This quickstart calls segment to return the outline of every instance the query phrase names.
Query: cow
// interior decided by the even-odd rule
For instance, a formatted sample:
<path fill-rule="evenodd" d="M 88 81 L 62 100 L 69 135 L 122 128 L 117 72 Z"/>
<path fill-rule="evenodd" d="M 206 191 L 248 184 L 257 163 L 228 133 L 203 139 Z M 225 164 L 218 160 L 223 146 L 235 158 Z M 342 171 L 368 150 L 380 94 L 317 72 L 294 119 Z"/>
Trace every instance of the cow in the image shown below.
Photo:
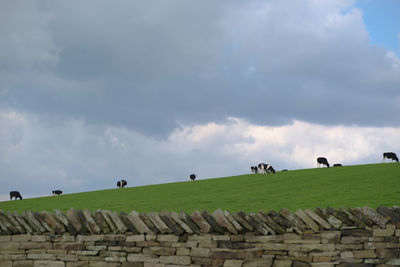
<path fill-rule="evenodd" d="M 11 191 L 10 194 L 10 200 L 14 197 L 16 201 L 18 197 L 21 201 L 22 199 L 22 198 L 21 194 L 17 191 Z"/>
<path fill-rule="evenodd" d="M 258 164 L 258 173 L 267 174 L 271 173 L 275 173 L 275 172 L 274 168 L 270 165 L 265 163 L 262 163 Z"/>
<path fill-rule="evenodd" d="M 399 162 L 399 160 L 397 156 L 394 152 L 386 152 L 384 153 L 383 154 L 383 161 L 384 163 L 385 159 L 392 159 L 392 161 L 395 160 L 393 161 Z"/>
<path fill-rule="evenodd" d="M 321 164 L 327 166 L 329 168 L 330 166 L 326 158 L 324 157 L 318 157 L 317 160 L 317 167 L 320 167 Z"/>
<path fill-rule="evenodd" d="M 190 176 L 190 180 L 193 181 L 196 179 L 196 175 L 195 174 L 191 174 Z"/>
<path fill-rule="evenodd" d="M 336 164 L 334 164 L 333 167 L 339 167 L 343 165 L 338 163 Z"/>
<path fill-rule="evenodd" d="M 250 168 L 252 173 L 253 173 L 257 174 L 258 172 L 258 167 L 256 166 L 251 166 Z"/>
<path fill-rule="evenodd" d="M 54 195 L 61 195 L 62 193 L 62 191 L 60 190 L 53 190 L 52 193 Z"/>
<path fill-rule="evenodd" d="M 117 182 L 117 187 L 119 188 L 123 188 L 127 185 L 127 181 L 125 180 L 121 180 Z"/>

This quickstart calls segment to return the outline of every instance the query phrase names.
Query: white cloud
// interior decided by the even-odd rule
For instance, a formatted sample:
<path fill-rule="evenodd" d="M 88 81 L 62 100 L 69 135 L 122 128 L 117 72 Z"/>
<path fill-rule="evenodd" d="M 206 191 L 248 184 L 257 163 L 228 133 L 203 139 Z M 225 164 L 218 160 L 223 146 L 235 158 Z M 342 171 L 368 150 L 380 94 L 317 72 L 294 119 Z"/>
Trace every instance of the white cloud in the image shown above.
<path fill-rule="evenodd" d="M 7 193 L 12 190 L 19 190 L 25 196 L 50 195 L 52 190 L 61 189 L 66 193 L 113 188 L 116 180 L 122 177 L 126 178 L 131 186 L 187 180 L 190 173 L 197 173 L 200 179 L 249 173 L 249 166 L 262 162 L 270 163 L 278 170 L 285 169 L 312 168 L 316 166 L 316 157 L 326 156 L 331 164 L 340 163 L 345 165 L 374 163 L 381 162 L 383 152 L 390 151 L 400 153 L 400 146 L 398 139 L 400 128 L 388 128 L 332 126 L 326 126 L 299 121 L 284 126 L 259 126 L 239 118 L 230 118 L 224 123 L 209 123 L 177 128 L 165 139 L 155 139 L 122 127 L 96 126 L 86 124 L 83 120 L 73 120 L 64 122 L 55 127 L 46 123 L 31 115 L 14 112 L 1 112 L 0 117 L 0 179 L 1 189 L 0 194 L 8 198 Z"/>

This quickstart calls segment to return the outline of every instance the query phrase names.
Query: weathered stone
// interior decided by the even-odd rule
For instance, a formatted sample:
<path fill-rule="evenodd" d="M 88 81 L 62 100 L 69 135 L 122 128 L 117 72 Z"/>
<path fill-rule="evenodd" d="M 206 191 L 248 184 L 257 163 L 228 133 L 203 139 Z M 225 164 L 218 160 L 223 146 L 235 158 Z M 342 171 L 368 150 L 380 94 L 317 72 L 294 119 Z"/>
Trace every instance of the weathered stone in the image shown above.
<path fill-rule="evenodd" d="M 205 210 L 204 209 L 201 213 L 202 217 L 208 222 L 212 229 L 211 231 L 214 232 L 222 234 L 225 234 L 225 229 L 218 224 L 214 217 Z"/>
<path fill-rule="evenodd" d="M 280 214 L 289 221 L 292 225 L 292 227 L 295 227 L 300 230 L 298 231 L 304 232 L 307 228 L 307 226 L 294 214 L 288 209 L 282 209 L 279 211 L 279 215 Z"/>
<path fill-rule="evenodd" d="M 8 235 L 12 233 L 11 232 L 7 227 L 2 221 L 0 217 L 0 234 L 4 235 Z"/>
<path fill-rule="evenodd" d="M 117 234 L 118 233 L 118 229 L 115 224 L 111 218 L 111 213 L 110 211 L 102 210 L 98 210 L 101 214 L 106 222 L 111 231 L 111 233 Z"/>
<path fill-rule="evenodd" d="M 139 215 L 140 214 L 135 211 L 131 211 L 127 216 L 127 217 L 132 224 L 138 232 L 142 234 L 146 233 L 149 234 L 153 234 L 153 233 L 149 228 L 142 220 Z"/>
<path fill-rule="evenodd" d="M 108 212 L 109 217 L 112 221 L 117 229 L 117 232 L 122 234 L 129 230 L 128 229 L 123 222 L 116 212 Z"/>
<path fill-rule="evenodd" d="M 107 234 L 112 232 L 106 221 L 103 216 L 100 210 L 97 211 L 93 213 L 93 218 L 96 223 L 96 224 L 101 230 L 101 232 Z"/>
<path fill-rule="evenodd" d="M 148 216 L 144 213 L 139 213 L 139 216 L 141 219 L 148 227 L 154 234 L 159 234 L 160 232 L 160 231 L 152 222 Z"/>
<path fill-rule="evenodd" d="M 355 258 L 363 258 L 361 259 L 370 258 L 376 258 L 376 254 L 374 250 L 355 250 L 353 251 L 354 257 Z"/>
<path fill-rule="evenodd" d="M 230 212 L 226 210 L 224 210 L 224 214 L 225 216 L 228 220 L 234 227 L 238 233 L 244 232 L 243 231 L 244 229 L 243 228 L 240 224 L 240 223 L 236 221 Z"/>
<path fill-rule="evenodd" d="M 176 252 L 176 248 L 170 247 L 146 247 L 148 248 L 143 248 L 143 254 L 146 255 L 151 255 L 166 256 L 170 256 L 175 254 Z"/>
<path fill-rule="evenodd" d="M 256 245 L 252 243 L 240 242 L 238 242 L 226 241 L 221 240 L 216 242 L 218 243 L 218 248 L 222 248 L 237 249 L 243 249 L 256 248 Z"/>
<path fill-rule="evenodd" d="M 371 230 L 363 229 L 345 229 L 341 230 L 341 235 L 344 236 L 372 236 L 372 232 Z"/>
<path fill-rule="evenodd" d="M 298 209 L 295 213 L 305 224 L 315 232 L 317 232 L 319 231 L 319 227 L 304 211 L 300 209 Z"/>
<path fill-rule="evenodd" d="M 172 219 L 187 233 L 189 234 L 193 234 L 194 232 L 190 227 L 190 226 L 183 221 L 179 216 L 178 214 L 174 212 L 170 212 L 169 214 Z"/>
<path fill-rule="evenodd" d="M 395 225 L 386 225 L 388 226 L 384 229 L 373 229 L 373 234 L 374 236 L 383 237 L 389 237 L 394 235 L 395 233 Z"/>
<path fill-rule="evenodd" d="M 328 206 L 326 210 L 327 212 L 337 218 L 347 226 L 354 226 L 354 222 L 350 220 L 346 214 L 346 213 L 341 212 L 336 210 L 331 207 Z"/>
<path fill-rule="evenodd" d="M 361 208 L 357 207 L 355 208 L 351 208 L 351 207 L 348 209 L 350 213 L 351 213 L 366 225 L 369 226 L 371 226 L 375 224 L 362 212 Z"/>
<path fill-rule="evenodd" d="M 163 222 L 157 212 L 151 212 L 147 214 L 147 216 L 151 221 L 156 228 L 158 229 L 161 234 L 168 234 L 172 233 L 172 232 L 164 222 Z"/>
<path fill-rule="evenodd" d="M 45 228 L 47 232 L 53 233 L 55 232 L 54 229 L 51 228 L 44 219 L 40 213 L 36 212 L 34 213 L 34 217 L 35 217 L 37 221 L 39 221 L 41 225 Z"/>
<path fill-rule="evenodd" d="M 69 221 L 77 231 L 77 232 L 81 234 L 85 234 L 87 231 L 87 230 L 83 222 L 82 221 L 82 216 L 83 218 L 82 212 L 71 208 L 65 214 Z"/>
<path fill-rule="evenodd" d="M 191 218 L 192 217 L 185 212 L 183 211 L 179 213 L 179 217 L 184 223 L 188 225 L 195 234 L 200 234 L 201 232 L 201 230 L 199 226 L 195 223 L 193 221 Z"/>
<path fill-rule="evenodd" d="M 19 219 L 18 221 L 13 214 L 9 212 L 6 213 L 8 214 L 6 214 L 9 220 L 18 230 L 21 234 L 23 234 L 27 233 L 27 231 L 25 227 L 19 223 Z"/>
<path fill-rule="evenodd" d="M 172 219 L 171 214 L 170 212 L 160 212 L 159 214 L 160 218 L 174 234 L 179 236 L 185 232 L 179 224 L 178 224 Z"/>
<path fill-rule="evenodd" d="M 244 260 L 225 260 L 223 267 L 242 267 L 243 261 Z"/>
<path fill-rule="evenodd" d="M 0 209 L 0 220 L 2 223 L 2 225 L 4 225 L 8 231 L 9 232 L 13 234 L 20 234 L 19 230 L 14 226 L 12 222 L 9 221 L 9 219 L 5 213 L 3 213 Z"/>
<path fill-rule="evenodd" d="M 268 233 L 274 235 L 276 234 L 276 232 L 266 224 L 264 223 L 263 219 L 260 214 L 256 214 L 251 212 L 248 214 L 250 218 L 250 223 L 254 223 L 255 228 L 260 231 L 263 235 L 267 235 Z"/>
<path fill-rule="evenodd" d="M 377 209 L 377 211 L 393 224 L 398 228 L 400 228 L 400 215 L 397 213 L 392 209 L 390 209 L 384 206 L 379 206 Z"/>
<path fill-rule="evenodd" d="M 286 232 L 286 230 L 278 224 L 267 214 L 263 211 L 259 211 L 258 216 L 259 214 L 259 216 L 267 226 L 268 226 L 275 232 L 279 234 L 282 234 Z"/>
<path fill-rule="evenodd" d="M 32 228 L 36 233 L 42 233 L 46 231 L 46 230 L 41 224 L 35 217 L 33 213 L 30 211 L 24 211 L 22 214 L 22 216 L 26 221 Z"/>
<path fill-rule="evenodd" d="M 65 265 L 65 263 L 61 261 L 42 261 L 38 260 L 34 262 L 34 267 L 64 267 Z"/>
<path fill-rule="evenodd" d="M 388 221 L 388 219 L 387 219 L 383 216 L 371 208 L 367 206 L 365 207 L 363 207 L 362 211 L 369 219 L 382 228 L 386 228 L 385 227 Z"/>
<path fill-rule="evenodd" d="M 69 221 L 65 214 L 59 210 L 54 210 L 53 216 L 60 222 L 63 224 L 66 229 L 70 234 L 75 235 L 78 233 L 74 227 Z"/>
<path fill-rule="evenodd" d="M 246 230 L 249 231 L 253 231 L 254 229 L 254 227 L 243 217 L 242 216 L 243 212 L 235 212 L 237 213 L 232 213 L 232 217 Z"/>
<path fill-rule="evenodd" d="M 282 228 L 287 229 L 292 227 L 292 223 L 289 221 L 283 216 L 272 210 L 267 213 L 275 222 L 279 224 Z"/>
<path fill-rule="evenodd" d="M 58 222 L 50 213 L 46 211 L 43 211 L 39 213 L 41 216 L 45 221 L 53 230 L 56 234 L 61 234 L 65 232 L 66 231 L 64 226 L 63 224 Z"/>
<path fill-rule="evenodd" d="M 208 221 L 205 220 L 202 215 L 199 211 L 194 211 L 190 217 L 193 222 L 199 227 L 202 233 L 210 233 L 212 229 L 212 228 L 208 222 Z"/>
<path fill-rule="evenodd" d="M 350 220 L 353 221 L 356 226 L 363 228 L 367 225 L 352 213 L 345 208 L 343 207 L 341 207 L 340 210 L 341 212 L 345 213 Z"/>
<path fill-rule="evenodd" d="M 159 260 L 160 260 L 161 263 L 169 264 L 184 265 L 189 265 L 191 262 L 191 258 L 188 256 L 160 256 Z"/>
<path fill-rule="evenodd" d="M 90 232 L 90 233 L 95 234 L 101 234 L 102 232 L 100 228 L 96 223 L 94 219 L 91 211 L 87 209 L 86 209 L 82 211 L 82 213 L 84 217 L 86 224 L 85 226 L 87 227 Z"/>
<path fill-rule="evenodd" d="M 225 216 L 224 212 L 220 209 L 216 209 L 218 210 L 214 211 L 213 216 L 216 221 L 220 226 L 225 228 L 225 229 L 231 233 L 236 234 L 238 234 L 238 232 L 236 229 Z"/>
<path fill-rule="evenodd" d="M 321 208 L 318 208 L 314 211 L 325 220 L 332 226 L 337 229 L 339 229 L 343 224 L 343 222 L 339 220 L 339 219 L 334 216 L 330 214 L 325 210 Z"/>
<path fill-rule="evenodd" d="M 310 209 L 306 209 L 304 212 L 311 218 L 320 225 L 321 225 L 321 227 L 328 230 L 331 229 L 331 225 L 322 218 L 317 214 L 311 210 Z"/>

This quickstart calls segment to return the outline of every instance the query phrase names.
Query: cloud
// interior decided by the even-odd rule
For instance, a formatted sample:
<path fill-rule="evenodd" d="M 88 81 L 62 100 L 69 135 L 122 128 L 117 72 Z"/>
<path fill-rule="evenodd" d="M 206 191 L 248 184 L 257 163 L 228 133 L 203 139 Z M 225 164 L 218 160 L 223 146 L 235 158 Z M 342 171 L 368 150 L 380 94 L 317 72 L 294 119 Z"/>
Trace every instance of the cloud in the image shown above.
<path fill-rule="evenodd" d="M 249 167 L 260 162 L 270 163 L 278 170 L 287 169 L 312 168 L 316 166 L 316 157 L 321 156 L 327 157 L 330 163 L 341 163 L 345 165 L 373 163 L 381 162 L 383 151 L 400 151 L 397 140 L 400 133 L 400 128 L 349 127 L 343 126 L 326 126 L 299 121 L 280 126 L 259 126 L 240 118 L 230 118 L 225 122 L 200 124 L 192 126 L 184 125 L 176 129 L 165 139 L 156 139 L 126 128 L 103 125 L 92 126 L 81 120 L 66 121 L 57 127 L 28 114 L 10 112 L 12 113 L 0 113 L 0 148 L 2 152 L 0 159 L 0 177 L 1 189 L 0 194 L 6 196 L 9 191 L 18 190 L 25 196 L 50 195 L 52 190 L 60 189 L 67 193 L 113 188 L 118 179 L 126 177 L 129 186 L 163 183 L 188 180 L 188 174 L 196 173 L 200 179 L 236 175 L 250 173 Z"/>
<path fill-rule="evenodd" d="M 338 124 L 368 126 L 399 126 L 396 117 L 385 115 L 400 113 L 399 106 L 394 99 L 399 99 L 400 71 L 396 54 L 389 56 L 387 51 L 369 44 L 369 35 L 365 28 L 361 11 L 353 7 L 354 1 L 255 1 L 246 3 L 225 1 L 203 1 L 195 3 L 173 0 L 167 4 L 162 1 L 133 2 L 121 1 L 119 5 L 106 1 L 87 2 L 68 4 L 58 1 L 33 2 L 20 8 L 19 2 L 8 3 L 2 25 L 2 38 L 6 45 L 1 62 L 8 62 L 0 72 L 1 104 L 9 109 L 49 116 L 55 121 L 83 118 L 88 124 L 107 124 L 124 127 L 159 138 L 164 138 L 180 124 L 201 124 L 214 121 L 221 122 L 230 117 L 241 117 L 260 125 L 268 124 L 283 125 L 295 120 L 331 125 Z M 18 44 L 11 43 L 14 35 L 22 38 Z"/>

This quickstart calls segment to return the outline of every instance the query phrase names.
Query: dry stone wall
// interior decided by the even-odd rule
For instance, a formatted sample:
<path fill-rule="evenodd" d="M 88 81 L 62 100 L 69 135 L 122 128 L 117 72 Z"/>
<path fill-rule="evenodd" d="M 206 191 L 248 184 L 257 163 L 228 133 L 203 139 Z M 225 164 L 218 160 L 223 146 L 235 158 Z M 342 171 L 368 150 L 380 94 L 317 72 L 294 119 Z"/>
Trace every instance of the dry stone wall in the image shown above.
<path fill-rule="evenodd" d="M 292 211 L 286 210 L 252 213 L 239 212 L 231 213 L 227 211 L 218 210 L 211 214 L 206 211 L 188 213 L 162 212 L 140 213 L 133 211 L 128 214 L 99 210 L 95 212 L 70 209 L 64 213 L 60 211 L 48 212 L 34 212 L 27 211 L 21 214 L 0 212 L 0 267 L 7 266 L 135 266 L 162 267 L 187 266 L 224 266 L 228 267 L 245 266 L 387 266 L 400 265 L 400 207 L 381 207 L 375 210 L 369 207 L 344 209 L 322 208 Z"/>

